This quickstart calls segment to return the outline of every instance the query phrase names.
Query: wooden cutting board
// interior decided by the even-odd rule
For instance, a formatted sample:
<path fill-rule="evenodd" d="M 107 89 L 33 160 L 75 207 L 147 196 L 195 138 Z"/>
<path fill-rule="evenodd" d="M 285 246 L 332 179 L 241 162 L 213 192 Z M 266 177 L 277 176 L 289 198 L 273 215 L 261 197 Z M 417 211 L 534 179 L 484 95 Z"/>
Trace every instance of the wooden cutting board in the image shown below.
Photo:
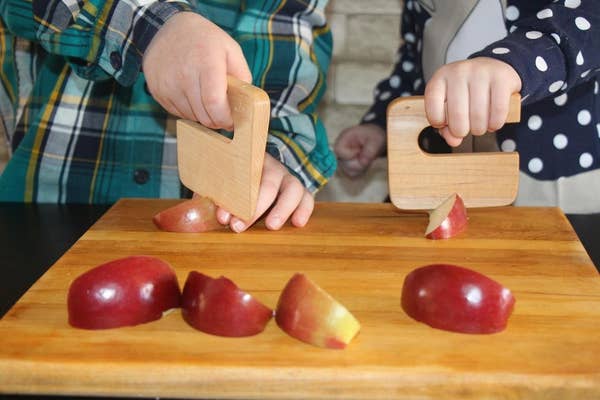
<path fill-rule="evenodd" d="M 318 204 L 307 228 L 284 227 L 281 231 L 269 232 L 261 222 L 242 235 L 223 231 L 201 234 L 181 234 L 158 232 L 150 218 L 175 201 L 122 200 L 100 219 L 18 302 L 0 321 L 0 392 L 196 398 L 381 399 L 397 398 L 424 399 L 600 399 L 600 277 L 565 217 L 555 208 L 499 208 L 471 209 L 468 231 L 451 240 L 433 241 L 423 238 L 427 215 L 400 213 L 390 204 Z M 239 339 L 213 337 L 190 328 L 176 311 L 149 325 L 101 331 L 71 329 L 67 322 L 66 295 L 70 282 L 79 274 L 102 262 L 134 254 L 146 254 L 159 257 L 173 265 L 182 284 L 189 271 L 196 270 L 215 276 L 226 275 L 271 307 L 275 306 L 280 291 L 294 272 L 302 271 L 347 306 L 362 323 L 362 331 L 345 351 L 320 349 L 290 338 L 272 321 L 261 335 Z M 400 295 L 404 276 L 415 267 L 438 262 L 454 263 L 482 272 L 509 287 L 516 297 L 516 307 L 506 330 L 494 335 L 469 335 L 436 330 L 410 319 L 400 308 Z"/>

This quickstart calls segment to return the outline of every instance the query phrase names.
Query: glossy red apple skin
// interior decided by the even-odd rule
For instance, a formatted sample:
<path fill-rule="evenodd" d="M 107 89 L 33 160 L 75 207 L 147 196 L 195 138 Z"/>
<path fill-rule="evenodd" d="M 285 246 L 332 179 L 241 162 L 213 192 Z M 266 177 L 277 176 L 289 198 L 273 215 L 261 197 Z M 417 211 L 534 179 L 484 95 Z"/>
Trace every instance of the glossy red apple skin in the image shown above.
<path fill-rule="evenodd" d="M 157 258 L 146 256 L 131 256 L 124 258 L 110 261 L 94 268 L 77 277 L 70 285 L 67 302 L 68 306 L 69 323 L 74 327 L 86 329 L 105 329 L 136 325 L 160 319 L 165 311 L 179 307 L 180 301 L 180 290 L 176 275 L 170 265 Z"/>
<path fill-rule="evenodd" d="M 459 195 L 453 194 L 451 197 L 443 202 L 438 209 L 434 210 L 430 213 L 430 224 L 427 228 L 425 236 L 426 238 L 435 240 L 442 239 L 449 239 L 461 233 L 466 230 L 468 224 L 468 220 L 466 208 L 462 199 Z M 452 203 L 449 211 L 445 212 L 441 209 L 447 205 L 446 201 Z M 445 213 L 445 217 L 436 222 L 435 219 L 439 219 L 439 212 Z"/>
<path fill-rule="evenodd" d="M 160 212 L 153 217 L 154 224 L 161 230 L 170 232 L 191 233 L 197 233 L 211 231 L 224 227 L 217 221 L 216 212 L 217 207 L 213 201 L 206 197 L 196 197 L 191 199 L 183 201 L 174 206 Z"/>
<path fill-rule="evenodd" d="M 303 274 L 296 273 L 288 282 L 280 295 L 275 313 L 275 318 L 278 325 L 284 332 L 299 340 L 319 347 L 335 349 L 344 349 L 358 333 L 360 329 L 360 323 L 346 308 Z"/>
<path fill-rule="evenodd" d="M 434 264 L 415 269 L 407 275 L 404 282 L 401 299 L 402 307 L 409 316 L 432 327 L 455 332 L 478 334 L 486 334 L 499 332 L 505 329 L 515 303 L 515 299 L 511 292 L 501 284 L 478 272 L 462 267 L 446 264 Z"/>
<path fill-rule="evenodd" d="M 193 327 L 203 332 L 219 336 L 234 337 L 252 336 L 262 332 L 272 317 L 273 311 L 249 294 L 238 288 L 232 281 L 225 277 L 213 278 L 195 271 L 191 271 L 186 280 L 183 291 L 182 300 L 182 314 L 185 321 Z"/>

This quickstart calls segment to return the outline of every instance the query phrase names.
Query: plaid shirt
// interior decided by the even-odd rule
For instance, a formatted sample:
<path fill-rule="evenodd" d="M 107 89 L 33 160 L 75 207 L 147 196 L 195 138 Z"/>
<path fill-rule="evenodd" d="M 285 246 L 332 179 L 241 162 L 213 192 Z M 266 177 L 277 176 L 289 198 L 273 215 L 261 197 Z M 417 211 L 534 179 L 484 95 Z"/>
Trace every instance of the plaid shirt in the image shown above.
<path fill-rule="evenodd" d="M 332 47 L 331 35 L 324 17 L 325 0 L 223 0 L 219 1 L 81 0 L 3 0 L 0 4 L 0 121 L 13 154 L 0 179 L 0 201 L 78 203 L 111 203 L 122 197 L 180 197 L 183 191 L 178 177 L 173 117 L 167 114 L 149 94 L 141 68 L 142 56 L 151 39 L 166 20 L 177 12 L 194 10 L 217 24 L 240 43 L 253 74 L 253 82 L 269 94 L 272 108 L 267 151 L 286 166 L 312 193 L 322 187 L 335 170 L 336 162 L 329 148 L 324 126 L 316 114 L 316 107 L 325 90 L 325 80 Z"/>

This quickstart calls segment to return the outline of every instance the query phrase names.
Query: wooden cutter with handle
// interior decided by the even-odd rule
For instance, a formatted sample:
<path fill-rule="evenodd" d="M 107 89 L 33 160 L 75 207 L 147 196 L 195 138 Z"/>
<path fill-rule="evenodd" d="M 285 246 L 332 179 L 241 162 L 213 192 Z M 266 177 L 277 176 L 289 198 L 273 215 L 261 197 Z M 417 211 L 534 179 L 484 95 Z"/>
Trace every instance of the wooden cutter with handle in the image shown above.
<path fill-rule="evenodd" d="M 430 154 L 421 150 L 418 143 L 418 138 L 423 129 L 429 126 L 425 113 L 424 100 L 422 96 L 398 98 L 389 105 L 387 112 L 387 132 L 389 188 L 391 201 L 397 208 L 407 210 L 432 210 L 454 193 L 460 194 L 466 207 L 484 207 L 508 205 L 514 201 L 518 190 L 519 168 L 519 157 L 517 152 L 497 152 L 458 154 Z M 511 97 L 508 122 L 518 122 L 520 118 L 520 96 L 516 94 Z"/>
<path fill-rule="evenodd" d="M 177 125 L 177 142 L 179 175 L 183 184 L 197 194 L 207 197 L 234 215 L 246 221 L 250 220 L 255 212 L 265 152 L 269 120 L 270 106 L 269 97 L 262 89 L 229 76 L 228 81 L 228 97 L 234 125 L 234 137 L 230 139 L 200 124 L 186 120 L 178 120 Z"/>

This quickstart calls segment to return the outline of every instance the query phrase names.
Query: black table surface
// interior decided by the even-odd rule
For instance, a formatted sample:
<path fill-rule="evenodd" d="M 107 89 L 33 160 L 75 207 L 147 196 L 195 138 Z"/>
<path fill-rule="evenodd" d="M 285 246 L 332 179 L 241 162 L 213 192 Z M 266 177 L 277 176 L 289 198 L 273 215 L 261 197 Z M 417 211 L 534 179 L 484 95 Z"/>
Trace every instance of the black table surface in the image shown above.
<path fill-rule="evenodd" d="M 0 275 L 0 316 L 4 315 L 29 288 L 40 277 L 67 251 L 86 230 L 108 210 L 109 206 L 95 205 L 64 205 L 44 204 L 40 205 L 26 204 L 0 203 Z M 599 272 L 600 270 L 600 214 L 568 215 L 569 220 Z M 0 399 L 12 399 L 43 398 L 39 396 L 22 396 L 0 395 Z M 56 397 L 43 397 L 47 399 L 53 399 Z"/>

